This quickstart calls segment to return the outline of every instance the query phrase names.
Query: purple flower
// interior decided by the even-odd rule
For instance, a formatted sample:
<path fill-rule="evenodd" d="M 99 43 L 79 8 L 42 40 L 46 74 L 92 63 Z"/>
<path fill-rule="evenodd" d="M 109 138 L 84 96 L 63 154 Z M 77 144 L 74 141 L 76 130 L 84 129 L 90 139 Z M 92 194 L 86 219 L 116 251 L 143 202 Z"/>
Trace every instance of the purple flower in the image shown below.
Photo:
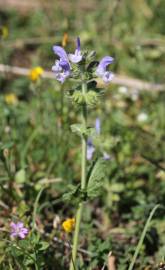
<path fill-rule="evenodd" d="M 98 118 L 96 118 L 95 123 L 95 128 L 97 135 L 99 135 L 101 131 L 101 126 L 100 119 Z"/>
<path fill-rule="evenodd" d="M 87 142 L 87 160 L 91 160 L 95 151 L 95 147 L 94 147 L 91 139 L 89 138 Z"/>
<path fill-rule="evenodd" d="M 53 46 L 53 50 L 56 55 L 59 56 L 60 59 L 55 61 L 55 65 L 53 65 L 52 70 L 54 72 L 55 76 L 56 79 L 62 83 L 66 80 L 66 78 L 70 76 L 71 72 L 71 70 L 67 54 L 63 48 L 59 46 Z"/>
<path fill-rule="evenodd" d="M 70 76 L 71 70 L 70 72 L 70 67 L 69 63 L 61 58 L 60 60 L 56 60 L 55 63 L 55 65 L 53 65 L 52 70 L 54 72 L 55 76 L 56 79 L 62 83 L 65 83 L 63 82 L 67 79 L 66 78 Z"/>
<path fill-rule="evenodd" d="M 95 151 L 95 147 L 94 146 L 91 138 L 88 138 L 87 143 L 87 160 L 91 160 Z M 99 135 L 100 133 L 100 119 L 98 118 L 96 118 L 95 123 L 95 129 L 97 134 Z"/>
<path fill-rule="evenodd" d="M 113 58 L 109 56 L 104 56 L 106 57 L 103 57 L 98 66 L 96 70 L 96 72 L 97 76 L 101 77 L 106 84 L 108 84 L 112 79 L 114 75 L 113 74 L 113 73 L 107 70 L 107 66 L 113 63 L 114 59 Z"/>
<path fill-rule="evenodd" d="M 22 239 L 24 239 L 28 233 L 29 232 L 27 228 L 25 228 L 23 223 L 21 222 L 16 223 L 12 222 L 11 222 L 10 226 L 11 228 L 11 234 L 9 234 L 13 237 L 18 237 Z"/>
<path fill-rule="evenodd" d="M 75 54 L 69 54 L 69 58 L 72 63 L 79 63 L 82 59 L 82 57 L 80 45 L 80 39 L 78 36 L 77 41 L 77 47 L 74 53 Z"/>
<path fill-rule="evenodd" d="M 68 57 L 66 51 L 60 46 L 55 46 L 57 45 L 53 46 L 53 50 L 56 55 L 61 59 L 66 61 L 69 62 Z"/>
<path fill-rule="evenodd" d="M 110 160 L 111 157 L 110 156 L 107 152 L 103 152 L 103 159 L 106 160 Z"/>

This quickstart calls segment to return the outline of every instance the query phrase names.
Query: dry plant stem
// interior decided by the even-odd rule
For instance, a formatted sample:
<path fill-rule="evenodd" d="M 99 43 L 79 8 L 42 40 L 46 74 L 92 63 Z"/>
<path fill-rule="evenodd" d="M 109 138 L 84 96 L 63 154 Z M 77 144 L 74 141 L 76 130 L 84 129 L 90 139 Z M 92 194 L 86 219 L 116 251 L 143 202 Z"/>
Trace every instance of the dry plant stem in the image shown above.
<path fill-rule="evenodd" d="M 125 86 L 131 89 L 135 89 L 135 88 L 139 91 L 150 91 L 148 92 L 155 91 L 164 91 L 165 89 L 165 85 L 163 84 L 155 84 L 148 82 L 143 81 L 139 79 L 132 78 L 125 76 L 115 74 L 115 76 L 112 82 L 113 84 Z M 28 76 L 30 70 L 31 69 L 14 66 L 5 65 L 0 63 L 0 73 L 8 73 L 21 76 Z M 42 76 L 44 78 L 53 79 L 54 81 L 54 76 L 53 72 L 45 71 Z M 97 80 L 99 88 L 100 87 L 104 87 L 104 86 L 101 80 Z"/>
<path fill-rule="evenodd" d="M 80 201 L 76 216 L 76 221 L 73 243 L 72 255 L 73 263 L 71 259 L 70 266 L 70 270 L 74 270 L 74 268 L 73 261 L 76 266 L 76 260 L 78 248 L 79 234 L 80 230 L 80 226 L 83 210 L 84 203 Z M 81 172 L 81 188 L 82 190 L 85 189 L 86 185 L 86 164 L 87 146 L 87 140 L 85 135 L 82 135 L 82 153 Z M 85 129 L 87 126 L 87 108 L 86 104 L 83 104 L 82 107 L 82 123 Z M 86 93 L 86 89 L 87 87 L 85 82 L 83 82 L 82 85 L 82 93 L 84 94 Z"/>

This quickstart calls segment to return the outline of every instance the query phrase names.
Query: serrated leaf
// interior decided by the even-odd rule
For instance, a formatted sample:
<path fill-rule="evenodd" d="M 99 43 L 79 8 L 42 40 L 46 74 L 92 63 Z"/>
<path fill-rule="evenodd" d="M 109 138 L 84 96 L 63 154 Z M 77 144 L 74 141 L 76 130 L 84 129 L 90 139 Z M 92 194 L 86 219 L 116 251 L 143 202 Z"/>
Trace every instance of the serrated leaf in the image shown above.
<path fill-rule="evenodd" d="M 86 94 L 85 96 L 86 104 L 90 105 L 88 106 L 92 106 L 96 105 L 97 101 L 98 103 L 98 95 L 95 91 L 89 90 Z"/>
<path fill-rule="evenodd" d="M 77 195 L 80 189 L 80 184 L 76 186 L 70 185 L 68 188 L 69 191 L 62 196 L 64 198 L 62 199 L 68 201 L 71 200 L 74 196 L 75 198 L 76 193 Z"/>
<path fill-rule="evenodd" d="M 95 135 L 95 129 L 90 127 L 85 128 L 83 125 L 79 124 L 73 124 L 72 126 L 71 124 L 71 129 L 73 133 L 75 133 L 80 136 L 84 135 L 88 136 L 92 136 Z"/>
<path fill-rule="evenodd" d="M 80 136 L 86 133 L 86 129 L 83 125 L 79 124 L 73 124 L 72 126 L 71 124 L 71 129 L 73 133 L 75 133 Z"/>
<path fill-rule="evenodd" d="M 75 103 L 79 104 L 83 104 L 85 102 L 84 95 L 80 92 L 82 91 L 75 91 L 72 96 L 73 99 Z"/>
<path fill-rule="evenodd" d="M 87 186 L 87 193 L 88 197 L 92 198 L 96 197 L 100 194 L 100 190 L 103 184 L 104 180 L 106 176 L 106 161 L 102 158 L 101 158 L 97 160 L 90 175 Z"/>

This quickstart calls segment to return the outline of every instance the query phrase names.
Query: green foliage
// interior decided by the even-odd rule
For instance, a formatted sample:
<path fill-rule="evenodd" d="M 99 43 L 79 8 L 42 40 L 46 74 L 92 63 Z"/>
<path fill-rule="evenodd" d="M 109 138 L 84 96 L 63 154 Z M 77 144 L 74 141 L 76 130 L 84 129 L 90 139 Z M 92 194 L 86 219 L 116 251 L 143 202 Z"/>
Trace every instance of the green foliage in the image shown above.
<path fill-rule="evenodd" d="M 73 95 L 72 96 L 73 101 L 77 104 L 80 105 L 85 103 L 90 106 L 93 106 L 97 104 L 98 102 L 98 98 L 99 96 L 97 92 L 90 90 L 84 95 L 85 94 L 83 94 L 79 91 L 75 91 Z"/>
<path fill-rule="evenodd" d="M 73 87 L 68 83 L 61 86 L 54 80 L 42 79 L 40 85 L 31 84 L 28 77 L 0 73 L 0 129 L 0 269 L 5 270 L 34 270 L 36 261 L 39 269 L 68 269 L 70 251 L 66 244 L 71 235 L 65 236 L 60 223 L 68 217 L 74 217 L 77 204 L 81 201 L 85 201 L 84 222 L 82 226 L 83 233 L 80 243 L 80 248 L 90 251 L 90 255 L 79 252 L 79 268 L 93 270 L 102 269 L 110 250 L 116 259 L 115 264 L 116 269 L 127 269 L 133 255 L 151 208 L 158 203 L 164 206 L 165 196 L 165 146 L 164 137 L 165 123 L 164 119 L 165 109 L 164 103 L 165 97 L 164 91 L 137 91 L 136 85 L 130 89 L 110 84 L 104 96 L 95 81 L 90 81 L 97 63 L 93 61 L 94 51 L 91 56 L 87 52 L 96 49 L 98 61 L 106 54 L 115 57 L 114 73 L 129 76 L 155 83 L 164 83 L 165 50 L 164 45 L 165 19 L 165 4 L 164 0 L 104 1 L 90 0 L 85 4 L 81 1 L 67 1 L 54 4 L 51 0 L 51 10 L 44 2 L 38 10 L 22 12 L 0 8 L 0 29 L 4 24 L 9 30 L 9 36 L 0 43 L 0 63 L 31 68 L 33 66 L 40 65 L 49 71 L 54 57 L 51 48 L 54 43 L 61 45 L 64 32 L 68 32 L 69 40 L 65 48 L 69 53 L 75 49 L 74 38 L 79 35 L 87 56 L 88 83 L 86 97 L 81 94 L 79 84 L 74 91 L 67 91 Z M 165 226 L 164 221 L 164 209 L 160 208 L 155 213 L 151 229 L 147 233 L 134 267 L 136 269 L 157 269 L 157 265 L 164 261 Z M 87 189 L 82 192 L 79 185 L 80 175 L 80 138 L 73 135 L 70 129 L 76 134 L 91 137 L 96 149 L 95 154 L 96 162 L 88 162 L 89 171 Z M 9 224 L 12 219 L 21 219 L 32 228 L 35 201 L 39 190 L 46 186 L 40 197 L 35 215 L 36 227 L 42 234 L 33 231 L 25 240 L 12 240 L 9 235 Z M 89 120 L 90 127 L 86 129 L 73 123 L 80 123 L 79 106 L 84 102 L 88 103 L 91 116 Z M 99 137 L 94 133 L 94 121 L 99 116 L 101 120 L 101 133 Z M 7 93 L 14 93 L 18 100 L 17 104 L 7 104 L 5 100 Z M 105 162 L 100 157 L 104 151 L 110 154 L 110 160 Z M 140 113 L 145 113 L 148 118 L 143 121 L 138 121 Z M 73 102 L 68 101 L 65 97 L 67 92 Z M 103 99 L 98 109 L 98 97 Z M 62 243 L 53 241 L 55 235 Z M 79 104 L 73 111 L 74 101 Z"/>
<path fill-rule="evenodd" d="M 90 198 L 98 197 L 101 191 L 101 187 L 103 187 L 105 181 L 106 175 L 106 162 L 103 158 L 99 158 L 99 159 L 95 161 L 91 172 L 88 180 L 87 189 L 87 196 Z"/>
<path fill-rule="evenodd" d="M 88 137 L 93 136 L 96 134 L 94 133 L 96 133 L 94 128 L 89 127 L 85 128 L 82 124 L 74 124 L 72 125 L 71 126 L 71 130 L 74 134 L 75 133 L 81 137 L 82 136 L 86 136 L 84 137 L 90 136 Z"/>
<path fill-rule="evenodd" d="M 74 200 L 76 199 L 79 203 L 81 201 L 81 197 L 80 184 L 76 186 L 71 185 L 67 187 L 68 191 L 63 195 L 63 199 L 65 202 L 65 200 L 69 202 L 69 201 Z"/>
<path fill-rule="evenodd" d="M 41 240 L 41 239 L 39 234 L 32 232 L 28 237 L 28 238 L 21 240 L 14 240 L 8 241 L 7 239 L 4 243 L 5 254 L 6 255 L 1 257 L 1 260 L 0 265 L 3 267 L 5 264 L 10 266 L 13 269 L 15 269 L 15 263 L 16 261 L 16 265 L 22 269 L 27 269 L 31 268 L 38 269 L 44 269 L 44 263 L 43 256 L 44 252 L 48 249 L 49 245 L 47 241 Z"/>

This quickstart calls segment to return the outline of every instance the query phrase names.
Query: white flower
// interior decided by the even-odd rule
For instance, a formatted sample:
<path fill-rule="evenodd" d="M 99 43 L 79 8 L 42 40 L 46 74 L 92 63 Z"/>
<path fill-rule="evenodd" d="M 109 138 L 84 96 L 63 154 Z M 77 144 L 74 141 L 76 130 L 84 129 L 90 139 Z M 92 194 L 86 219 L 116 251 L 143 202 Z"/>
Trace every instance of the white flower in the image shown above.
<path fill-rule="evenodd" d="M 143 112 L 141 112 L 137 117 L 137 121 L 140 122 L 144 122 L 148 120 L 148 114 L 147 114 Z"/>
<path fill-rule="evenodd" d="M 127 94 L 128 92 L 128 88 L 124 86 L 120 86 L 118 89 L 118 92 L 121 94 Z"/>

